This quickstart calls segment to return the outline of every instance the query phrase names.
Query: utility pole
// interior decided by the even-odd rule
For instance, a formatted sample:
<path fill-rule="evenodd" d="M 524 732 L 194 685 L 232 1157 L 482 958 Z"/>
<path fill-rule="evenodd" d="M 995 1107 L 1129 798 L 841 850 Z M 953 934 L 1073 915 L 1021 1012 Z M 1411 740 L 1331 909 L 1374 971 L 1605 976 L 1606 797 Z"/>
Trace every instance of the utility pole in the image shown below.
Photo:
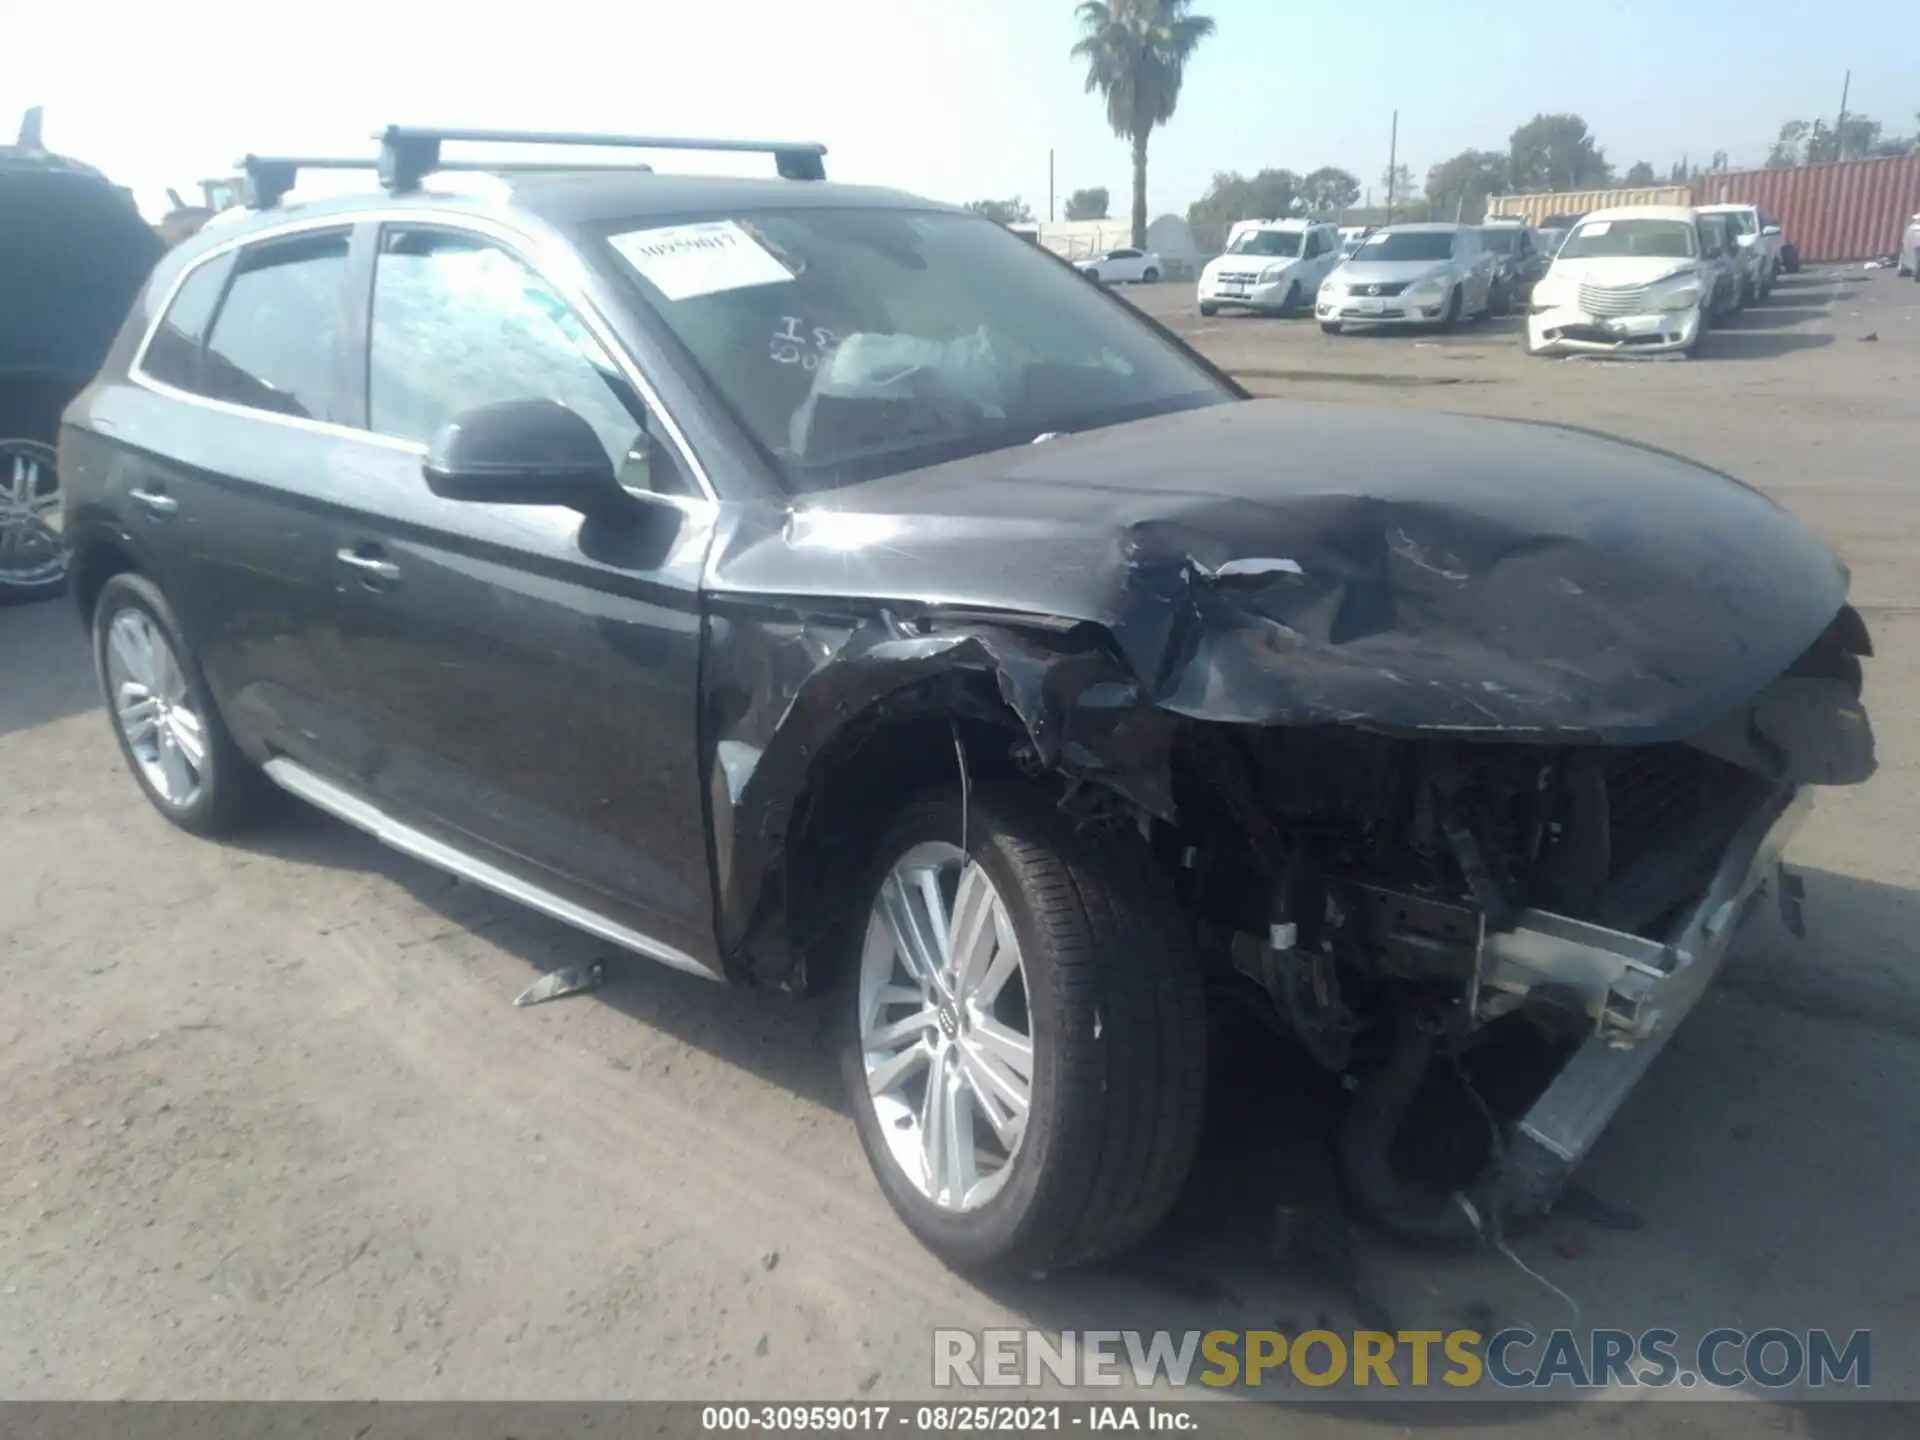
<path fill-rule="evenodd" d="M 1385 223 L 1390 225 L 1392 221 L 1397 175 L 1397 130 L 1398 114 L 1397 109 L 1393 112 L 1390 145 L 1390 159 L 1387 180 L 1387 189 L 1385 213 Z"/>
<path fill-rule="evenodd" d="M 1846 121 L 1850 87 L 1851 72 L 1849 68 L 1845 75 L 1839 115 L 1835 131 L 1835 160 L 1844 160 L 1844 128 Z"/>
<path fill-rule="evenodd" d="M 1055 151 L 1050 148 L 1049 153 L 1048 217 L 1049 223 L 1053 223 L 1056 219 L 1055 212 Z"/>

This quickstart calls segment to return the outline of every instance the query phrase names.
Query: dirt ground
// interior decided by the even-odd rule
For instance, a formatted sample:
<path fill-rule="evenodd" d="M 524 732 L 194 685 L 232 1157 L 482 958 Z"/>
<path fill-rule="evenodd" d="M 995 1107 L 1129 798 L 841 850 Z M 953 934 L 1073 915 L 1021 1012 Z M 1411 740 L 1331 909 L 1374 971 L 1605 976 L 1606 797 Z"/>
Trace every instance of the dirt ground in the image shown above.
<path fill-rule="evenodd" d="M 1920 285 L 1857 271 L 1806 272 L 1687 362 L 1623 364 L 1526 360 L 1511 321 L 1440 337 L 1325 337 L 1312 322 L 1194 317 L 1188 285 L 1132 294 L 1260 392 L 1406 407 L 1555 419 L 1666 446 L 1751 480 L 1803 516 L 1844 554 L 1880 652 L 1868 674 L 1884 769 L 1868 787 L 1828 795 L 1790 854 L 1807 890 L 1805 940 L 1763 910 L 1728 971 L 1623 1111 L 1580 1176 L 1589 1203 L 1514 1241 L 1515 1254 L 1578 1303 L 1579 1314 L 1502 1255 L 1430 1258 L 1365 1235 L 1276 1248 L 1275 1210 L 1317 1215 L 1327 1206 L 1323 1099 L 1307 1087 L 1222 1097 L 1187 1205 L 1145 1254 L 1099 1272 L 982 1286 L 943 1270 L 897 1225 L 870 1179 L 842 1105 L 824 1005 L 731 991 L 626 957 L 403 859 L 303 809 L 241 845 L 212 846 L 169 830 L 122 771 L 66 604 L 0 609 L 0 1393 L 7 1398 L 906 1398 L 929 1393 L 932 1326 L 1197 1329 L 1615 1325 L 1872 1328 L 1875 1393 L 1920 1398 L 1920 1242 L 1912 1202 L 1920 1144 L 1920 562 Z M 1529 1432 L 1672 1433 L 1671 1406 L 1509 1412 Z M 519 1010 L 509 1002 L 542 970 L 599 955 L 611 972 L 601 993 Z M 1400 1434 L 1409 1420 L 1335 1406 L 1287 1420 L 1299 1434 Z M 1841 1411 L 1810 1405 L 1775 1409 L 1764 1423 L 1791 1434 L 1839 1434 Z M 1752 1410 L 1689 1406 L 1692 1433 L 1750 1433 Z"/>

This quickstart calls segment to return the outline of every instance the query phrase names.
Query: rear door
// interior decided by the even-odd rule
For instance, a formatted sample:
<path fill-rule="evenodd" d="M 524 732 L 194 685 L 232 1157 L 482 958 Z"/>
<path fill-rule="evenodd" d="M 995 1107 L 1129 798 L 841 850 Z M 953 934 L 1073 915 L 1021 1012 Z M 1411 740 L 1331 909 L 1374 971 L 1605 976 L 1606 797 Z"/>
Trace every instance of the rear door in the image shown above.
<path fill-rule="evenodd" d="M 691 467 L 654 428 L 646 402 L 577 303 L 541 277 L 521 248 L 448 224 L 384 225 L 368 268 L 365 439 L 357 463 L 377 478 L 332 557 L 349 668 L 342 680 L 358 719 L 375 739 L 361 783 L 386 811 L 656 942 L 655 952 L 705 965 L 714 953 L 710 872 L 696 748 L 700 575 L 716 508 L 690 481 Z M 628 488 L 643 497 L 634 524 L 619 527 L 555 506 L 512 506 L 445 500 L 430 493 L 421 474 L 422 448 L 442 424 L 479 405 L 530 398 L 558 399 L 592 423 Z"/>
<path fill-rule="evenodd" d="M 217 253 L 187 271 L 131 372 L 133 387 L 101 415 L 134 457 L 114 480 L 125 487 L 120 508 L 183 625 L 231 727 L 257 753 L 264 744 L 324 769 L 340 769 L 348 740 L 329 680 L 339 661 L 328 620 L 331 573 L 317 561 L 329 521 L 325 497 L 353 462 L 340 448 L 339 383 L 345 348 L 351 224 L 335 224 L 270 236 Z"/>

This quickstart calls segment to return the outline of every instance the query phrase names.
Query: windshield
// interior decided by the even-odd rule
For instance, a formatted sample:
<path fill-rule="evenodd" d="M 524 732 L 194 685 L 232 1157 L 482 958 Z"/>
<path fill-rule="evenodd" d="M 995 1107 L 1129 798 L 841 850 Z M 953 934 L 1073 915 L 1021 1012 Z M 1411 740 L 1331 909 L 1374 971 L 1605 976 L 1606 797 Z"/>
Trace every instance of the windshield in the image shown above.
<path fill-rule="evenodd" d="M 1556 259 L 1625 257 L 1691 258 L 1697 254 L 1696 228 L 1682 221 L 1657 219 L 1590 220 L 1577 227 L 1563 243 L 1557 253 Z"/>
<path fill-rule="evenodd" d="M 1228 246 L 1227 253 L 1264 256 L 1299 257 L 1305 232 L 1262 230 L 1243 233 Z"/>
<path fill-rule="evenodd" d="M 1366 238 L 1353 258 L 1362 263 L 1374 261 L 1436 261 L 1452 258 L 1455 235 L 1450 231 L 1382 231 Z"/>
<path fill-rule="evenodd" d="M 1493 226 L 1484 228 L 1480 232 L 1483 246 L 1490 251 L 1503 255 L 1512 255 L 1515 251 L 1520 231 L 1518 227 Z"/>
<path fill-rule="evenodd" d="M 1066 433 L 1235 399 L 1229 388 L 1129 309 L 992 221 L 973 215 L 866 207 L 781 209 L 608 225 L 609 250 L 792 491 L 813 491 Z"/>

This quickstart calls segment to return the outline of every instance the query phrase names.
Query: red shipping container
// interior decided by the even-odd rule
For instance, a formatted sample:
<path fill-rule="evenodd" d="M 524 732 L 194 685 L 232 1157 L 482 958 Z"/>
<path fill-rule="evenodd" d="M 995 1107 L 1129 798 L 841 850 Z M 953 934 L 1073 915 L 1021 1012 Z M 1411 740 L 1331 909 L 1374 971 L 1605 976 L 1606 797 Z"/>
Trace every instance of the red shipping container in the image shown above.
<path fill-rule="evenodd" d="M 1745 203 L 1758 205 L 1783 226 L 1783 239 L 1797 246 L 1803 262 L 1855 261 L 1895 254 L 1911 217 L 1920 212 L 1920 154 L 1792 168 L 1703 175 L 1694 186 L 1696 204 Z"/>

